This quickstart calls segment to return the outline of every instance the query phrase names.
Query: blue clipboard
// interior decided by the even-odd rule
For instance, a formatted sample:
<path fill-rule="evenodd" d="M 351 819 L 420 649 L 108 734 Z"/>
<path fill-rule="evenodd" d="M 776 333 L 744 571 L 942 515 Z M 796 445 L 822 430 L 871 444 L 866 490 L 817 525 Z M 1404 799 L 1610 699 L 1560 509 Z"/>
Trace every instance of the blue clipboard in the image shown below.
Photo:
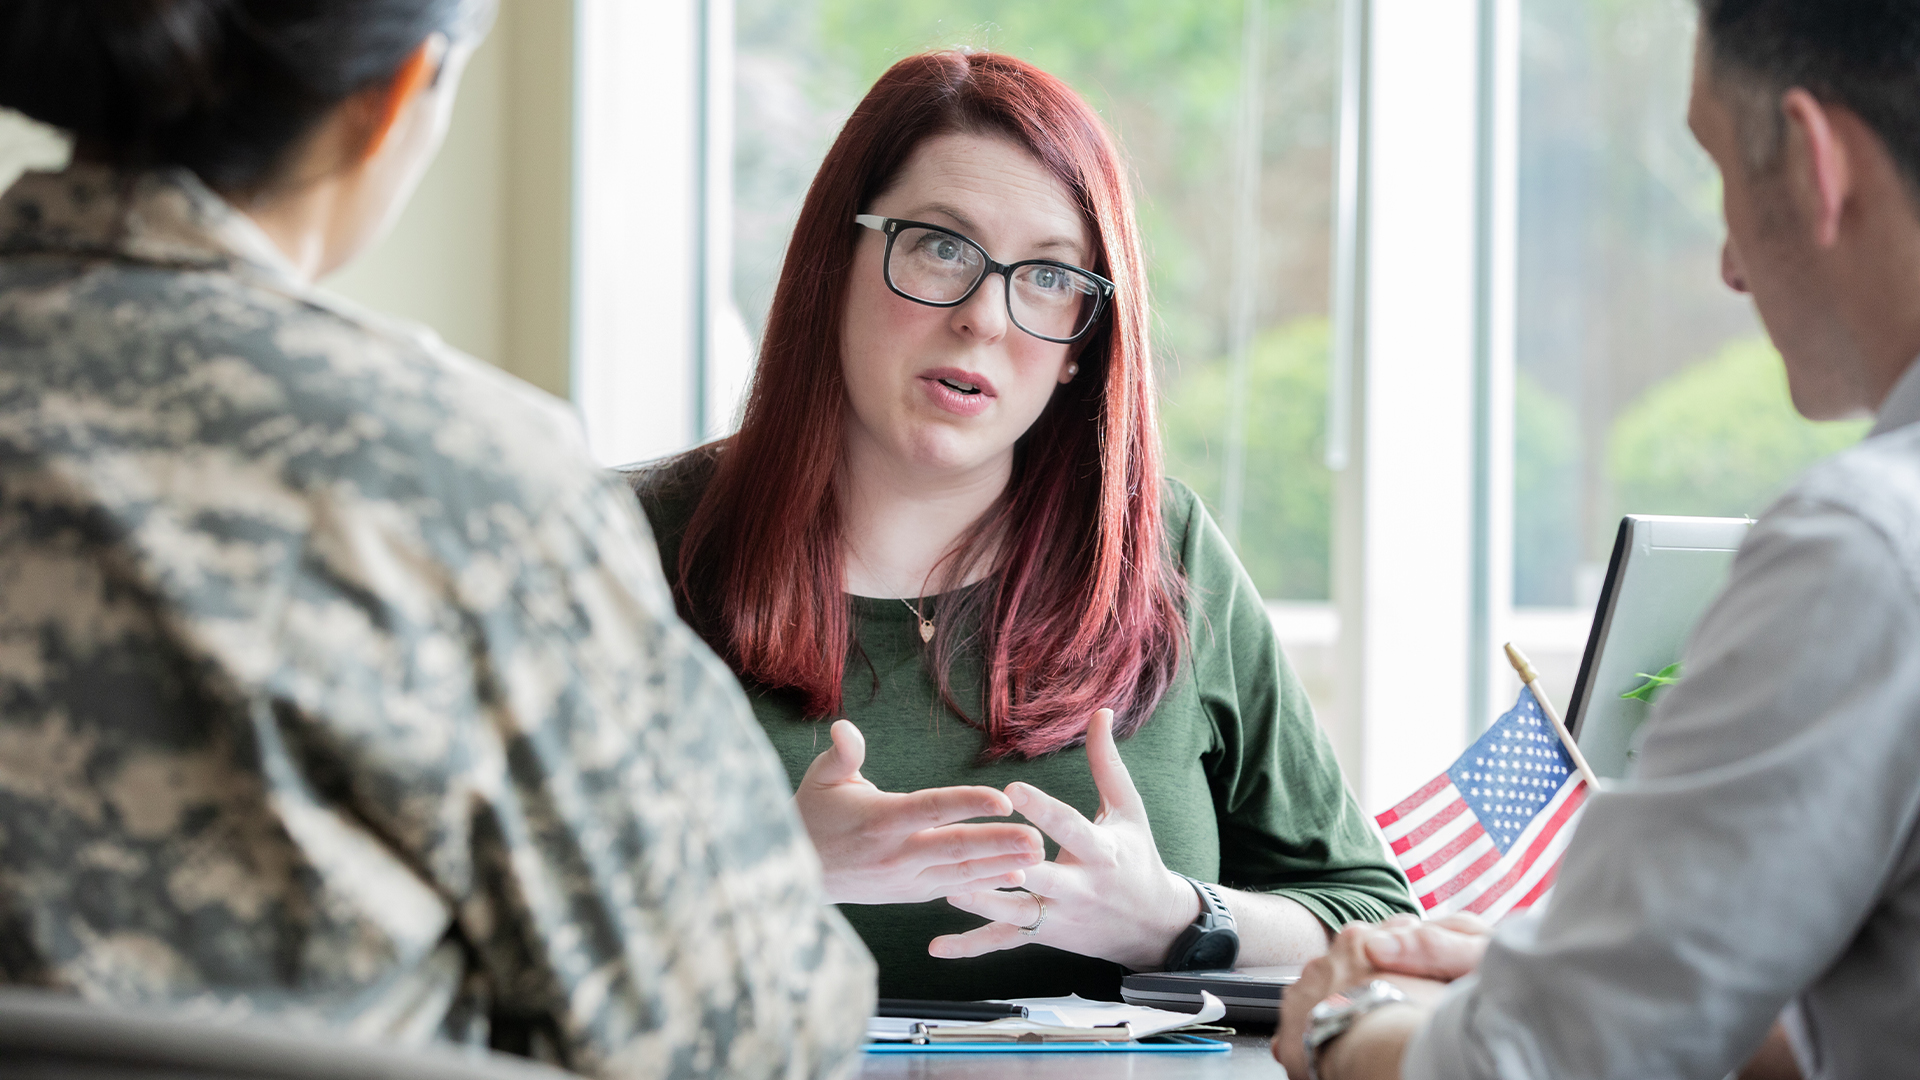
<path fill-rule="evenodd" d="M 1189 1035 L 1167 1034 L 1136 1041 L 1080 1043 L 945 1043 L 869 1042 L 864 1045 L 865 1052 L 886 1054 L 955 1053 L 1128 1053 L 1150 1052 L 1197 1053 L 1221 1053 L 1231 1051 L 1232 1045 L 1228 1042 Z"/>

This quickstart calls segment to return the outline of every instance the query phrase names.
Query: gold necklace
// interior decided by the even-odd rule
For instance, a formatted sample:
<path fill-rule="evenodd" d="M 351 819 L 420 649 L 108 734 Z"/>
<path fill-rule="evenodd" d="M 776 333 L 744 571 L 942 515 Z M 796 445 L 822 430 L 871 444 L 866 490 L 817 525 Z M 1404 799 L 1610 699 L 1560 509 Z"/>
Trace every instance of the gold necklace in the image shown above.
<path fill-rule="evenodd" d="M 935 632 L 935 624 L 922 613 L 918 601 L 925 599 L 922 597 L 911 603 L 902 598 L 901 602 L 911 610 L 918 620 L 918 630 L 923 643 L 929 643 Z"/>
<path fill-rule="evenodd" d="M 898 598 L 915 616 L 918 623 L 918 631 L 923 643 L 930 643 L 936 629 L 935 623 L 923 614 L 920 605 L 925 596 L 921 596 L 910 602 L 903 598 Z M 856 560 L 860 562 L 869 574 L 874 574 L 872 567 L 856 548 L 849 544 L 848 549 Z"/>

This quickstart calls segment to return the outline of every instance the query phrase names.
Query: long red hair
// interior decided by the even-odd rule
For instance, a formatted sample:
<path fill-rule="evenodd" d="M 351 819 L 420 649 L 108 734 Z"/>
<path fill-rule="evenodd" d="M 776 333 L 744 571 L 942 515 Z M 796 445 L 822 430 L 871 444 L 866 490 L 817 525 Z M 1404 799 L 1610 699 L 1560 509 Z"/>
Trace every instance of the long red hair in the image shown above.
<path fill-rule="evenodd" d="M 852 638 L 836 487 L 848 407 L 841 366 L 841 328 L 859 228 L 852 221 L 889 187 L 921 142 L 945 133 L 999 134 L 1020 143 L 1059 179 L 1081 210 L 1094 236 L 1094 269 L 1118 284 L 1110 313 L 1077 354 L 1081 375 L 1060 388 L 1017 447 L 1009 489 L 945 564 L 950 574 L 992 552 L 990 583 L 969 593 L 971 613 L 942 610 L 933 666 L 947 704 L 988 733 L 988 757 L 1042 755 L 1079 742 L 1095 709 L 1113 707 L 1121 735 L 1144 723 L 1174 678 L 1182 652 L 1184 586 L 1167 552 L 1160 507 L 1162 472 L 1148 329 L 1147 289 L 1131 196 L 1117 149 L 1093 110 L 1061 81 L 1018 59 L 990 53 L 939 51 L 903 59 L 883 75 L 856 109 L 827 153 L 803 204 L 772 304 L 740 430 L 727 440 L 682 541 L 676 579 L 682 603 L 701 632 L 745 678 L 799 692 L 811 717 L 837 714 Z M 977 626 L 986 661 L 985 717 L 965 716 L 947 684 L 958 624 Z"/>

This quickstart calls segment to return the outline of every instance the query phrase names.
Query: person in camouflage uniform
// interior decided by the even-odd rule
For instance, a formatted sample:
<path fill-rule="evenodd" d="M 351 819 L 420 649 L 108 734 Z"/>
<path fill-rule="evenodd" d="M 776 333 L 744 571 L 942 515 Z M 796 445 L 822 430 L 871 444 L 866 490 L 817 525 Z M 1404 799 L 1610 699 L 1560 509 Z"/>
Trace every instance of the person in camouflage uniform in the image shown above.
<path fill-rule="evenodd" d="M 261 227 L 187 169 L 78 164 L 58 174 L 28 174 L 0 199 L 0 981 L 218 1018 L 262 1018 L 369 1039 L 543 1048 L 566 1067 L 605 1077 L 816 1077 L 845 1069 L 873 1000 L 873 962 L 822 894 L 817 860 L 791 808 L 783 774 L 732 676 L 677 619 L 644 523 L 619 482 L 592 466 L 568 408 L 413 329 L 321 294 Z"/>

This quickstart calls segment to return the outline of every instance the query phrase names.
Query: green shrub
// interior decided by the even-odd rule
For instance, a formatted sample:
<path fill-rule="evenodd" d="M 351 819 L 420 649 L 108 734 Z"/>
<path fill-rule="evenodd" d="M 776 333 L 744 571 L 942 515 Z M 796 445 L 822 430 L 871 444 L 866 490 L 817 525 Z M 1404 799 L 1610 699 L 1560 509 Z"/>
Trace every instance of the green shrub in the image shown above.
<path fill-rule="evenodd" d="M 1580 559 L 1579 500 L 1580 483 L 1579 422 L 1575 409 L 1524 371 L 1516 374 L 1514 429 L 1514 602 L 1524 606 L 1558 606 L 1574 604 L 1574 570 Z"/>
<path fill-rule="evenodd" d="M 1246 469 L 1237 552 L 1264 596 L 1275 599 L 1325 600 L 1330 597 L 1330 547 L 1333 477 L 1324 462 L 1327 403 L 1328 320 L 1310 316 L 1264 332 L 1253 341 L 1248 362 Z M 1227 358 L 1218 358 L 1168 374 L 1163 417 L 1168 472 L 1194 488 L 1218 516 L 1224 479 L 1231 372 Z"/>
<path fill-rule="evenodd" d="M 1780 359 L 1763 338 L 1732 343 L 1718 354 L 1659 383 L 1618 417 L 1610 436 L 1611 499 L 1618 512 L 1715 516 L 1758 515 L 1806 466 L 1859 440 L 1867 422 L 1815 424 L 1793 412 Z M 1265 597 L 1322 601 L 1329 597 L 1333 476 L 1324 465 L 1328 323 L 1315 316 L 1268 331 L 1253 342 L 1247 393 L 1247 469 L 1238 552 Z M 1515 387 L 1515 599 L 1522 604 L 1572 604 L 1572 570 L 1580 559 L 1578 417 L 1575 409 L 1522 371 Z M 1225 468 L 1230 366 L 1223 357 L 1168 373 L 1163 421 L 1169 473 L 1191 485 L 1219 515 Z M 1601 525 L 1610 544 L 1614 518 Z"/>
<path fill-rule="evenodd" d="M 1622 513 L 1757 517 L 1803 468 L 1860 440 L 1869 422 L 1813 423 L 1799 416 L 1792 407 L 1781 359 L 1765 338 L 1755 338 L 1729 344 L 1715 357 L 1662 381 L 1616 418 L 1610 438 L 1610 463 L 1615 507 Z"/>

